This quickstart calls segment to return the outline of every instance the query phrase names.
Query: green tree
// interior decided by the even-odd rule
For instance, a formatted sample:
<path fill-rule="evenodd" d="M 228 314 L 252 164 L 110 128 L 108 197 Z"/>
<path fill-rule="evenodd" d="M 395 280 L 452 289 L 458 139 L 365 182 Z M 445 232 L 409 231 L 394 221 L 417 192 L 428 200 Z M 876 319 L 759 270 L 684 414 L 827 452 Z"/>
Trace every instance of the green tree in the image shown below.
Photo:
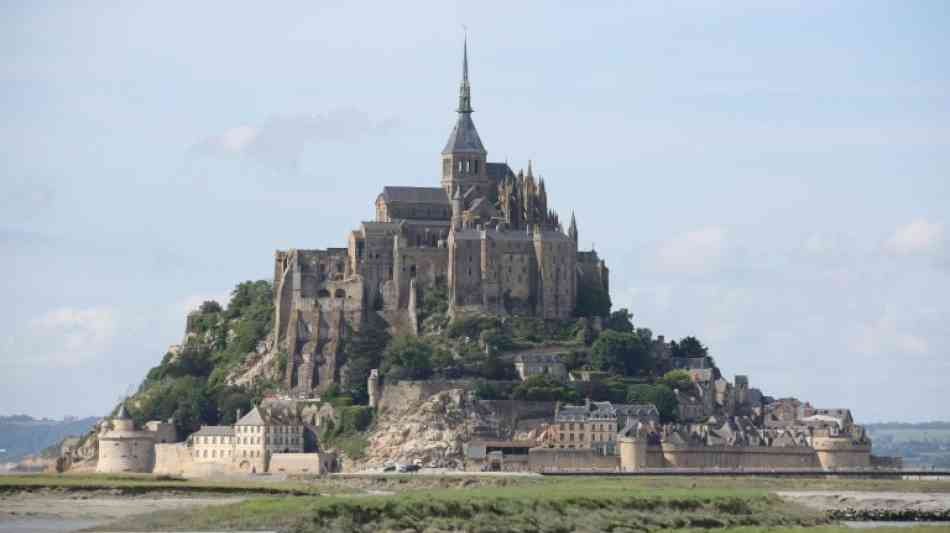
<path fill-rule="evenodd" d="M 634 333 L 634 326 L 632 321 L 633 316 L 627 308 L 621 308 L 621 309 L 611 312 L 605 324 L 605 328 L 624 333 Z"/>
<path fill-rule="evenodd" d="M 680 369 L 675 369 L 667 372 L 657 381 L 668 386 L 672 389 L 684 391 L 688 390 L 692 385 L 692 379 L 690 375 L 686 370 Z"/>
<path fill-rule="evenodd" d="M 367 380 L 372 369 L 380 368 L 383 354 L 390 339 L 388 332 L 381 320 L 377 319 L 375 314 L 370 314 L 360 331 L 348 336 L 343 347 L 343 351 L 346 362 L 346 372 L 347 380 L 346 391 L 358 405 L 368 403 L 368 390 Z"/>
<path fill-rule="evenodd" d="M 424 341 L 416 337 L 410 336 L 401 336 L 394 338 L 384 353 L 382 368 L 385 375 L 391 375 L 397 379 L 424 379 L 432 375 L 432 347 Z"/>
<path fill-rule="evenodd" d="M 490 383 L 483 382 L 479 382 L 475 385 L 474 392 L 476 398 L 482 400 L 496 400 L 503 399 L 503 396 L 496 386 Z"/>
<path fill-rule="evenodd" d="M 623 333 L 612 330 L 604 330 L 592 346 L 592 364 L 596 369 L 624 375 L 636 375 L 650 371 L 654 365 L 648 348 L 635 333 Z"/>
<path fill-rule="evenodd" d="M 652 404 L 656 406 L 660 416 L 661 422 L 668 422 L 675 421 L 677 417 L 678 400 L 676 395 L 668 385 L 662 384 L 651 385 L 647 384 L 639 384 L 630 386 L 627 391 L 627 402 L 635 404 Z"/>
<path fill-rule="evenodd" d="M 503 359 L 494 353 L 491 353 L 481 362 L 480 375 L 486 379 L 493 380 L 514 380 L 518 378 L 518 373 L 512 361 L 507 359 Z"/>
<path fill-rule="evenodd" d="M 582 283 L 578 286 L 576 306 L 575 307 L 575 315 L 581 317 L 605 317 L 609 316 L 612 303 L 609 294 L 602 286 L 595 284 Z"/>
<path fill-rule="evenodd" d="M 701 343 L 696 337 L 688 336 L 677 342 L 675 341 L 671 343 L 671 352 L 673 357 L 703 357 L 708 356 L 708 348 Z"/>

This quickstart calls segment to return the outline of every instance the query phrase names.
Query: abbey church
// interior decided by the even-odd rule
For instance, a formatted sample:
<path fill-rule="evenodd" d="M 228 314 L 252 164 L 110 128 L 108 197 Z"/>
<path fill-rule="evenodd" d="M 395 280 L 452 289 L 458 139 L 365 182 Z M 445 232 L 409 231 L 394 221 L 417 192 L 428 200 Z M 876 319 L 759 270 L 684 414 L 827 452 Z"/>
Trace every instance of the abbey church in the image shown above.
<path fill-rule="evenodd" d="M 375 201 L 375 221 L 365 222 L 348 234 L 346 248 L 277 250 L 275 257 L 275 340 L 288 357 L 284 387 L 299 394 L 322 390 L 340 380 L 342 341 L 372 319 L 381 318 L 394 333 L 414 334 L 418 332 L 417 300 L 427 291 L 438 288 L 447 291 L 450 317 L 479 313 L 533 316 L 548 319 L 570 319 L 582 291 L 608 291 L 608 268 L 594 251 L 578 251 L 578 227 L 573 213 L 566 233 L 558 215 L 548 207 L 548 187 L 528 162 L 527 170 L 515 173 L 507 163 L 491 162 L 473 121 L 466 42 L 464 50 L 456 122 L 441 153 L 440 187 L 385 186 Z"/>

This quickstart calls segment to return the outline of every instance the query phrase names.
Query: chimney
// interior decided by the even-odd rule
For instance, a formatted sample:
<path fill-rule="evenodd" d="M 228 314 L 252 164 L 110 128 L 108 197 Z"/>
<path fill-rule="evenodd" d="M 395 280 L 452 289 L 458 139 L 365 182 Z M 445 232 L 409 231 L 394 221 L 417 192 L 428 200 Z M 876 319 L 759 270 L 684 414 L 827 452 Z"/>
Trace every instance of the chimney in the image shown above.
<path fill-rule="evenodd" d="M 589 396 L 585 398 L 585 407 L 589 412 L 591 402 Z"/>
<path fill-rule="evenodd" d="M 242 417 L 242 412 L 241 408 L 237 408 L 236 410 L 236 414 L 235 423 L 241 419 Z"/>

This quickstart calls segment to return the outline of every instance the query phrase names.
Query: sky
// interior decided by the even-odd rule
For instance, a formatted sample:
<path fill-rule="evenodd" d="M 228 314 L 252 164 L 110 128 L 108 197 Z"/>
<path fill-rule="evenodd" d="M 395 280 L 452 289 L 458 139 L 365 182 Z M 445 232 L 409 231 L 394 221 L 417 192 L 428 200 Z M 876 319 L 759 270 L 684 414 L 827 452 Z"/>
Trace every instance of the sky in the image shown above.
<path fill-rule="evenodd" d="M 181 341 L 186 313 L 206 299 L 224 300 L 237 282 L 272 277 L 274 249 L 344 247 L 346 232 L 373 216 L 373 201 L 384 185 L 438 186 L 441 150 L 455 120 L 463 27 L 468 28 L 473 117 L 491 159 L 522 169 L 530 159 L 547 184 L 551 203 L 564 220 L 576 211 L 583 249 L 594 248 L 609 262 L 613 303 L 631 309 L 636 324 L 673 339 L 695 334 L 704 342 L 726 376 L 748 374 L 752 385 L 775 397 L 794 396 L 823 407 L 851 407 L 858 422 L 950 420 L 944 392 L 950 372 L 950 126 L 950 6 L 945 2 L 595 2 L 38 2 L 0 2 L 0 300 L 0 414 L 101 416 L 137 385 L 171 345 Z"/>

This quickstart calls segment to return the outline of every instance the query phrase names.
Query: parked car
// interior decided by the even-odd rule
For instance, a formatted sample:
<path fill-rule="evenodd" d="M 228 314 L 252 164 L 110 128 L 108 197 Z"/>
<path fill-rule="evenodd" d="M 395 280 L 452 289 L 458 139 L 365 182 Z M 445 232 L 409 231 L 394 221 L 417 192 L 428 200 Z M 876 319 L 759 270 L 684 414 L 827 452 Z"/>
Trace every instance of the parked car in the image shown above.
<path fill-rule="evenodd" d="M 398 471 L 404 473 L 409 473 L 418 471 L 421 467 L 415 464 L 406 464 L 399 466 Z"/>
<path fill-rule="evenodd" d="M 397 470 L 397 466 L 389 464 L 391 465 L 385 465 L 382 470 L 384 472 L 392 472 Z"/>

